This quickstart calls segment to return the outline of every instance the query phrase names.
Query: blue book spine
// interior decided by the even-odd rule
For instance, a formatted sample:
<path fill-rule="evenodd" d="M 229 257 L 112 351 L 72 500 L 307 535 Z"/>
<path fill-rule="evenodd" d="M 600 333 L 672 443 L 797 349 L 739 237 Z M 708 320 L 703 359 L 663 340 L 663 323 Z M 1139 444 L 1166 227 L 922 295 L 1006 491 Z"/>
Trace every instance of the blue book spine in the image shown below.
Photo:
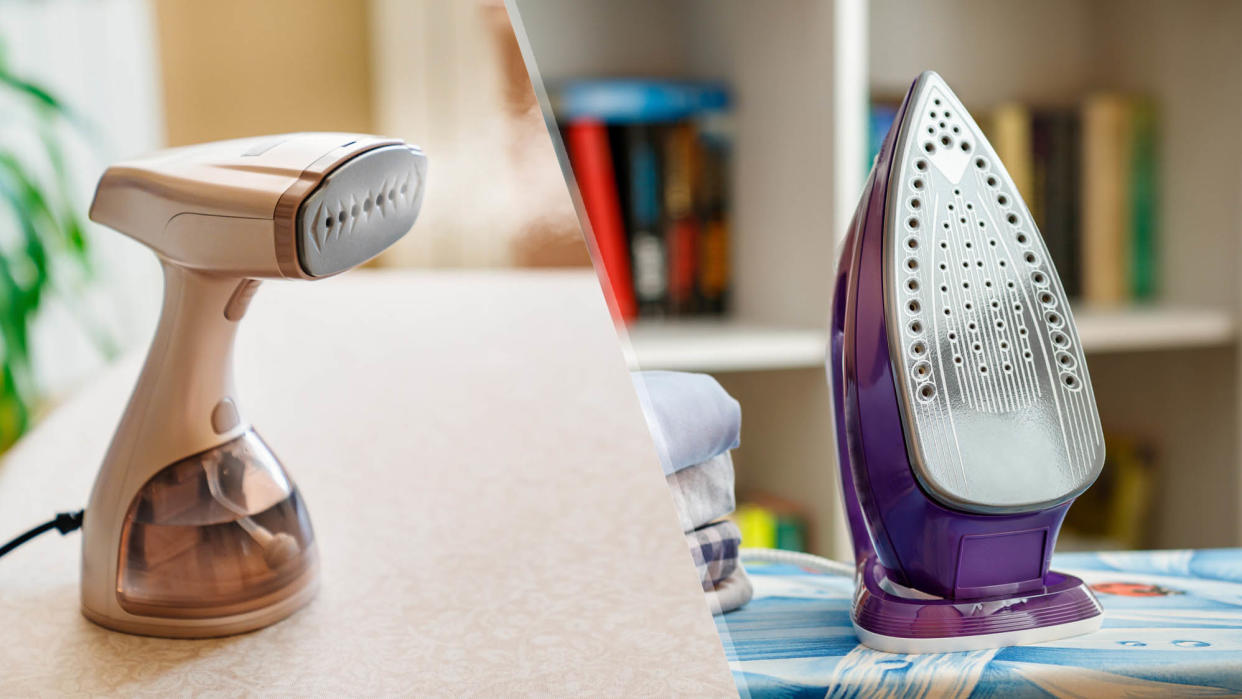
<path fill-rule="evenodd" d="M 562 120 L 571 121 L 584 118 L 595 119 L 614 124 L 654 123 L 676 121 L 711 112 L 725 112 L 731 107 L 728 89 L 721 83 L 662 81 L 627 79 L 573 81 L 562 84 L 557 92 L 557 112 Z"/>
<path fill-rule="evenodd" d="M 663 315 L 668 289 L 667 253 L 662 229 L 661 188 L 661 165 L 654 135 L 651 127 L 636 125 L 628 128 L 629 144 L 630 223 L 629 228 L 634 289 L 640 316 Z"/>

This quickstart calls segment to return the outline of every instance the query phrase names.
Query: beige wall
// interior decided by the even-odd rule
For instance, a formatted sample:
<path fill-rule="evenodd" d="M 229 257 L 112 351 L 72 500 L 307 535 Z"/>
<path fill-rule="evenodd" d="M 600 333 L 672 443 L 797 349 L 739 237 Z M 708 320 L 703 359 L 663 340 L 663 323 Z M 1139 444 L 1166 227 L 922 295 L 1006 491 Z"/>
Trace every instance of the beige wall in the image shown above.
<path fill-rule="evenodd" d="M 422 145 L 431 160 L 429 187 L 417 228 L 376 262 L 383 265 L 437 267 L 566 266 L 590 264 L 575 212 L 501 0 L 150 0 L 154 9 L 167 142 L 171 146 L 245 136 L 306 130 L 331 130 L 382 133 Z"/>
<path fill-rule="evenodd" d="M 371 0 L 377 130 L 421 144 L 430 158 L 428 191 L 416 230 L 391 248 L 382 259 L 389 265 L 463 267 L 588 265 L 589 259 L 569 193 L 503 4 L 500 0 Z"/>
<path fill-rule="evenodd" d="M 306 130 L 373 131 L 368 3 L 355 0 L 153 0 L 161 66 L 167 142 L 176 145 L 260 134 Z"/>

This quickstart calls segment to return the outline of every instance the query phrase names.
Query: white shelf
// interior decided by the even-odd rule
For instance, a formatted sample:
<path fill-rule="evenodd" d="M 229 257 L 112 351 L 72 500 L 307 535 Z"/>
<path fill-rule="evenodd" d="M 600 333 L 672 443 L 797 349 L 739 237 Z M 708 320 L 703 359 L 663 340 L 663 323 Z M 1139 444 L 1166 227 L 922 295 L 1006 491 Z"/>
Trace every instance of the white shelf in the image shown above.
<path fill-rule="evenodd" d="M 827 336 L 822 330 L 807 328 L 773 327 L 728 320 L 641 321 L 628 329 L 630 342 L 625 354 L 630 368 L 715 372 L 730 372 L 814 368 L 823 366 Z M 1167 306 L 1135 307 L 1112 309 L 1081 306 L 1073 310 L 1081 340 L 1087 352 L 1100 353 L 1199 348 L 1228 345 L 1236 339 L 1237 325 L 1227 311 L 1208 308 Z"/>
<path fill-rule="evenodd" d="M 1138 306 L 1116 309 L 1097 308 L 1089 306 L 1076 306 L 1073 310 L 1081 341 L 1086 351 L 1096 353 L 1199 348 L 1226 345 L 1235 341 L 1237 334 L 1236 323 L 1228 311 L 1213 308 L 1168 306 Z"/>
<path fill-rule="evenodd" d="M 823 365 L 827 336 L 822 330 L 814 329 L 769 327 L 736 321 L 708 320 L 642 321 L 628 328 L 630 342 L 626 349 L 626 358 L 631 368 L 713 372 L 726 372 L 809 368 Z"/>

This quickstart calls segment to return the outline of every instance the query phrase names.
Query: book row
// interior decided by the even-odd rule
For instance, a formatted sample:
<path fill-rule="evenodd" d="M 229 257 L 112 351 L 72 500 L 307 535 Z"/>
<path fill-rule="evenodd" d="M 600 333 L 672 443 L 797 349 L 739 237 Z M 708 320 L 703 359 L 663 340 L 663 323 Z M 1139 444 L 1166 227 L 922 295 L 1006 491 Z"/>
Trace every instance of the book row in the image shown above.
<path fill-rule="evenodd" d="M 570 82 L 557 92 L 557 110 L 563 138 L 590 226 L 594 248 L 607 274 L 614 314 L 622 320 L 649 317 L 722 314 L 728 307 L 730 281 L 729 174 L 730 150 L 729 97 L 722 85 L 628 80 Z"/>
<path fill-rule="evenodd" d="M 980 123 L 1035 219 L 1068 294 L 1091 304 L 1112 305 L 1153 299 L 1157 291 L 1158 217 L 1159 182 L 1157 109 L 1148 97 L 1097 92 L 1071 107 L 1039 108 L 1017 103 L 1006 103 L 984 112 Z M 898 108 L 895 103 L 877 102 L 872 105 L 870 123 L 872 155 L 876 154 Z"/>

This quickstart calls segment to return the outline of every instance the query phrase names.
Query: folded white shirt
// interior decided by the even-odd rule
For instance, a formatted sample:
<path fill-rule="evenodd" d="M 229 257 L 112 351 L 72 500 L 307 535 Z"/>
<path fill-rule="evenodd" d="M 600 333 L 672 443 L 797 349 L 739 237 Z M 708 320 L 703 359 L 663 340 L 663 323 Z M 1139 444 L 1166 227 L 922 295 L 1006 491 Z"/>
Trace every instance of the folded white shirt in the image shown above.
<path fill-rule="evenodd" d="M 689 532 L 730 514 L 735 508 L 735 479 L 732 458 L 728 451 L 705 462 L 688 467 L 666 476 L 666 481 L 671 493 L 683 532 Z"/>
<path fill-rule="evenodd" d="M 632 377 L 666 476 L 691 466 L 703 463 L 740 445 L 741 406 L 719 384 L 713 377 L 703 374 L 661 371 L 633 372 Z"/>

